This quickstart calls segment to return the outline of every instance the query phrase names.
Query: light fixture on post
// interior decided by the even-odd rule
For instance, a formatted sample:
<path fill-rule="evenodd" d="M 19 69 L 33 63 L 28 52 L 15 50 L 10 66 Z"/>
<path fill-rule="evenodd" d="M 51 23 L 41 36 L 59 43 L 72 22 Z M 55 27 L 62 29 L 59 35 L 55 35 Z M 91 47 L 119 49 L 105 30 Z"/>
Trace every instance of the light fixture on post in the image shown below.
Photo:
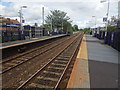
<path fill-rule="evenodd" d="M 24 35 L 22 23 L 23 22 L 22 18 L 23 14 L 22 13 L 22 8 L 27 8 L 27 6 L 21 6 L 19 11 L 20 17 L 20 30 L 22 33 L 22 40 L 23 38 L 23 33 Z"/>
<path fill-rule="evenodd" d="M 96 20 L 96 16 L 92 16 L 93 19 L 94 17 L 95 21 L 94 19 L 95 28 L 93 29 L 93 33 L 94 35 L 92 36 L 96 36 Z"/>
<path fill-rule="evenodd" d="M 99 2 L 103 3 L 108 1 L 108 6 L 106 16 L 107 16 L 106 19 L 106 32 L 107 30 L 108 20 L 109 12 L 110 0 L 103 0 Z"/>

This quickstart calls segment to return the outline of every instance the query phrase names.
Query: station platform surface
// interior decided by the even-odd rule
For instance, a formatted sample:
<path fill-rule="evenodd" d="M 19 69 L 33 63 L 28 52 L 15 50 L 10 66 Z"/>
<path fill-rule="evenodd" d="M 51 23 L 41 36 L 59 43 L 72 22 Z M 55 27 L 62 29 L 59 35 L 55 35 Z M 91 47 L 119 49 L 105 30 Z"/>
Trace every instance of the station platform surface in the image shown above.
<path fill-rule="evenodd" d="M 120 64 L 118 60 L 120 59 L 120 52 L 119 52 L 111 47 L 103 43 L 103 41 L 89 35 L 85 35 L 87 36 L 84 36 L 78 53 L 77 58 L 74 65 L 70 78 L 68 83 L 67 88 L 117 88 L 119 87 L 118 82 L 118 77 L 119 79 L 118 72 L 118 65 Z"/>
<path fill-rule="evenodd" d="M 3 43 L 0 44 L 0 49 L 8 48 L 11 47 L 19 45 L 26 44 L 34 42 L 41 41 L 54 38 L 64 36 L 67 34 L 61 34 L 59 35 L 47 36 L 43 36 L 38 38 L 34 38 L 23 40 L 14 41 Z"/>

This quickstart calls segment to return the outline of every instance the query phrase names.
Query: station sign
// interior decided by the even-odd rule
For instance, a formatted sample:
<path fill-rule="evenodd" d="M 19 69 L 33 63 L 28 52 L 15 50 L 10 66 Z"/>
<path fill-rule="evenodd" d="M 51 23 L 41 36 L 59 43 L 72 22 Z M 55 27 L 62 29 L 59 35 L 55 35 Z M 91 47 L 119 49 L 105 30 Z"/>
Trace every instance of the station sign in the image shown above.
<path fill-rule="evenodd" d="M 103 22 L 107 22 L 107 17 L 104 17 L 103 20 Z"/>

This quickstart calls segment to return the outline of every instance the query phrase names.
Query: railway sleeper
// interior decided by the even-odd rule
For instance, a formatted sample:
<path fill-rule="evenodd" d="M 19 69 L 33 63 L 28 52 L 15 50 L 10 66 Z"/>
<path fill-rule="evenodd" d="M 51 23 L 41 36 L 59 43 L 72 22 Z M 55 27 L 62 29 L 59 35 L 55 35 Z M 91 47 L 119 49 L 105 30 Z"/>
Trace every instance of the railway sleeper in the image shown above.
<path fill-rule="evenodd" d="M 58 57 L 57 60 L 67 60 L 68 61 L 70 59 L 62 57 Z"/>
<path fill-rule="evenodd" d="M 18 64 L 16 63 L 6 63 L 6 66 L 7 64 L 10 68 L 10 66 L 14 66 Z"/>
<path fill-rule="evenodd" d="M 31 83 L 30 85 L 29 83 L 29 88 L 31 88 L 37 90 L 38 89 L 39 90 L 39 88 L 53 88 L 55 87 L 41 85 L 36 83 Z"/>
<path fill-rule="evenodd" d="M 63 63 L 67 63 L 68 61 L 56 60 L 54 61 L 56 62 L 60 63 L 59 62 Z"/>
<path fill-rule="evenodd" d="M 70 58 L 71 57 L 70 53 L 68 56 L 68 54 L 64 54 L 59 56 L 65 58 Z M 64 55 L 64 56 L 63 57 L 63 55 Z"/>
<path fill-rule="evenodd" d="M 57 68 L 55 67 L 60 68 L 65 68 L 65 65 L 52 65 L 52 67 Z"/>
<path fill-rule="evenodd" d="M 51 66 L 47 68 L 51 69 L 55 69 L 53 68 L 60 70 L 64 70 L 64 68 L 62 67 L 51 67 Z"/>
<path fill-rule="evenodd" d="M 47 73 L 44 73 L 43 77 L 44 77 L 47 78 L 45 77 L 50 78 L 59 78 L 60 76 L 60 75 L 53 73 L 45 72 Z"/>
<path fill-rule="evenodd" d="M 46 78 L 38 76 L 37 79 L 39 80 L 40 79 L 49 80 L 57 82 L 59 80 L 57 78 L 53 78 L 45 77 Z"/>
<path fill-rule="evenodd" d="M 56 72 L 48 71 L 44 71 L 44 73 L 48 73 L 52 74 L 61 75 L 61 73 L 60 72 Z"/>
<path fill-rule="evenodd" d="M 17 64 L 25 60 L 18 60 L 16 61 L 12 61 L 12 63 L 16 63 Z"/>
<path fill-rule="evenodd" d="M 62 73 L 64 71 L 59 69 L 54 68 L 50 68 L 46 71 L 53 72 Z"/>
<path fill-rule="evenodd" d="M 67 62 L 56 61 L 55 63 L 54 61 L 54 64 L 59 65 L 67 64 Z"/>
<path fill-rule="evenodd" d="M 66 66 L 67 63 L 59 62 L 55 62 L 51 64 L 53 65 L 57 65 L 62 66 Z"/>
<path fill-rule="evenodd" d="M 38 84 L 46 86 L 44 87 L 49 86 L 54 86 L 57 82 L 58 81 L 54 81 L 45 79 L 40 79 L 35 82 Z"/>

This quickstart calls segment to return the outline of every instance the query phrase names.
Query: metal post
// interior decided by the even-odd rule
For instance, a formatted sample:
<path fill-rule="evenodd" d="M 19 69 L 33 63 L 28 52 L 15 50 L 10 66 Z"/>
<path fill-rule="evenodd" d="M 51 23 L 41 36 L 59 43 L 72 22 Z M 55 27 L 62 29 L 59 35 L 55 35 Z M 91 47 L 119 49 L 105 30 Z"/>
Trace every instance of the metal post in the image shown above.
<path fill-rule="evenodd" d="M 27 6 L 21 6 L 19 11 L 20 17 L 20 30 L 22 33 L 23 36 L 23 32 L 22 19 L 22 8 L 27 8 Z"/>
<path fill-rule="evenodd" d="M 63 18 L 62 20 L 62 32 L 63 30 Z"/>
<path fill-rule="evenodd" d="M 108 20 L 109 12 L 110 0 L 108 0 L 108 5 L 107 12 L 106 16 L 107 14 L 107 18 L 106 27 L 106 32 L 107 30 Z"/>
<path fill-rule="evenodd" d="M 95 36 L 96 28 L 96 16 L 92 16 L 92 18 L 95 18 L 94 21 L 95 19 L 94 24 L 95 22 L 94 34 Z"/>
<path fill-rule="evenodd" d="M 20 15 L 20 29 L 23 35 L 23 33 L 22 22 L 22 7 L 20 7 L 20 13 L 19 11 Z"/>
<path fill-rule="evenodd" d="M 116 32 L 118 32 L 120 21 L 119 23 L 120 19 L 120 1 L 118 1 L 118 17 L 116 29 Z"/>
<path fill-rule="evenodd" d="M 108 19 L 109 13 L 110 1 L 111 0 L 108 0 L 108 5 L 107 12 L 106 17 L 107 15 L 106 27 L 106 31 L 107 31 Z M 101 3 L 107 2 L 106 1 L 106 0 L 102 0 Z"/>
<path fill-rule="evenodd" d="M 52 29 L 52 16 L 51 18 L 51 31 Z"/>
<path fill-rule="evenodd" d="M 44 26 L 44 7 L 42 7 L 42 15 L 43 23 L 42 23 Z"/>
<path fill-rule="evenodd" d="M 29 30 L 30 40 L 32 38 L 32 34 L 31 25 L 30 28 L 30 32 Z"/>

